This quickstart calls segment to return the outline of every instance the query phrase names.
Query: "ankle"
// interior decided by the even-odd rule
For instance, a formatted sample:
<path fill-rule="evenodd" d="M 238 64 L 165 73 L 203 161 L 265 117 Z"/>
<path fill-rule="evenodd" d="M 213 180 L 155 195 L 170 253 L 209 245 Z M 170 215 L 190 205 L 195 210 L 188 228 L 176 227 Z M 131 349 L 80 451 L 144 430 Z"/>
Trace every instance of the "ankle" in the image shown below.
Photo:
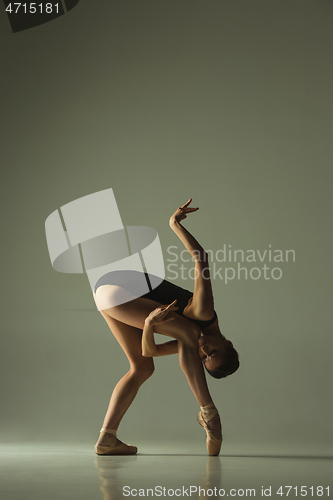
<path fill-rule="evenodd" d="M 117 433 L 117 429 L 111 429 L 104 427 L 102 427 L 100 431 L 100 432 L 104 432 L 110 434 L 111 434 L 116 437 Z"/>
<path fill-rule="evenodd" d="M 216 409 L 215 404 L 212 402 L 205 405 L 199 407 L 202 409 L 200 410 L 205 411 L 215 409 Z"/>

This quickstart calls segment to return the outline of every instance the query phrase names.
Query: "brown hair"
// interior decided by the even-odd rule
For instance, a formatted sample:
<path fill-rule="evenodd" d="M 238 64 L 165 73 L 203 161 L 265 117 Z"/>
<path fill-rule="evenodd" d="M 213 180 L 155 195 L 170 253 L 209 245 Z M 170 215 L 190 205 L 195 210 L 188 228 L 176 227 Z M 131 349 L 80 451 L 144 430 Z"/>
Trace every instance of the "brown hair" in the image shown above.
<path fill-rule="evenodd" d="M 220 379 L 232 374 L 238 370 L 240 364 L 239 361 L 238 352 L 231 346 L 227 346 L 224 360 L 221 365 L 213 370 L 209 370 L 206 368 L 209 374 L 215 378 Z"/>

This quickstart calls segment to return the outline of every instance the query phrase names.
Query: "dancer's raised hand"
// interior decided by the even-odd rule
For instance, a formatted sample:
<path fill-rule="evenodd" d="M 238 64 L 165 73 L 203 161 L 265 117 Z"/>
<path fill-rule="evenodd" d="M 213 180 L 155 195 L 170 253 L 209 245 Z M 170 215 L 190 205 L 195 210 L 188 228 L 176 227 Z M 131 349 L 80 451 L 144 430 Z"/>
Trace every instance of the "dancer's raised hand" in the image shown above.
<path fill-rule="evenodd" d="M 175 213 L 171 216 L 170 221 L 170 225 L 175 222 L 175 221 L 179 223 L 182 220 L 186 218 L 189 213 L 197 211 L 200 207 L 189 207 L 190 204 L 192 200 L 192 198 L 190 198 L 185 204 L 177 209 Z"/>

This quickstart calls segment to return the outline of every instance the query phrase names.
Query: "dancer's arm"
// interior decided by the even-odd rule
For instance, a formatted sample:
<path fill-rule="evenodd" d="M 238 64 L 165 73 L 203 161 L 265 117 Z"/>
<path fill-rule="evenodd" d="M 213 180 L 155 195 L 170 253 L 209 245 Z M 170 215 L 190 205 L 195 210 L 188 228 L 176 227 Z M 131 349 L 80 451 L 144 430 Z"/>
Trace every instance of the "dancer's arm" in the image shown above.
<path fill-rule="evenodd" d="M 170 219 L 169 224 L 171 228 L 180 239 L 195 261 L 195 278 L 193 298 L 190 304 L 186 308 L 186 312 L 184 309 L 184 314 L 190 318 L 204 320 L 212 318 L 214 311 L 214 302 L 211 283 L 208 259 L 208 255 L 203 248 L 188 230 L 183 227 L 180 222 L 187 217 L 187 214 L 198 210 L 198 208 L 188 208 L 192 200 L 191 199 L 177 210 Z"/>
<path fill-rule="evenodd" d="M 168 355 L 174 354 L 178 353 L 178 340 L 169 341 L 165 343 L 160 344 L 156 344 L 154 339 L 154 335 L 153 326 L 146 322 L 143 330 L 142 341 L 142 355 L 145 357 L 152 357 Z"/>
<path fill-rule="evenodd" d="M 173 320 L 173 317 L 167 317 L 168 313 L 177 309 L 175 305 L 176 300 L 168 305 L 159 307 L 152 311 L 146 319 L 144 325 L 142 337 L 142 355 L 145 357 L 154 357 L 178 353 L 178 341 L 176 340 L 157 345 L 154 339 L 154 325 L 164 323 Z"/>

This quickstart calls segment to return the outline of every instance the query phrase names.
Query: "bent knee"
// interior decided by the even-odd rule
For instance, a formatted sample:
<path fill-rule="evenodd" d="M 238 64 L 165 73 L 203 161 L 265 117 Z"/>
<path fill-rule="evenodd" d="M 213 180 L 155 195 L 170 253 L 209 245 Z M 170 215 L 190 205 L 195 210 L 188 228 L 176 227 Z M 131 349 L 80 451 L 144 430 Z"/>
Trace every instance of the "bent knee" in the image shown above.
<path fill-rule="evenodd" d="M 155 370 L 154 363 L 152 358 L 142 358 L 144 359 L 140 362 L 135 364 L 131 367 L 131 371 L 133 375 L 141 380 L 146 380 L 150 377 L 151 377 Z"/>

